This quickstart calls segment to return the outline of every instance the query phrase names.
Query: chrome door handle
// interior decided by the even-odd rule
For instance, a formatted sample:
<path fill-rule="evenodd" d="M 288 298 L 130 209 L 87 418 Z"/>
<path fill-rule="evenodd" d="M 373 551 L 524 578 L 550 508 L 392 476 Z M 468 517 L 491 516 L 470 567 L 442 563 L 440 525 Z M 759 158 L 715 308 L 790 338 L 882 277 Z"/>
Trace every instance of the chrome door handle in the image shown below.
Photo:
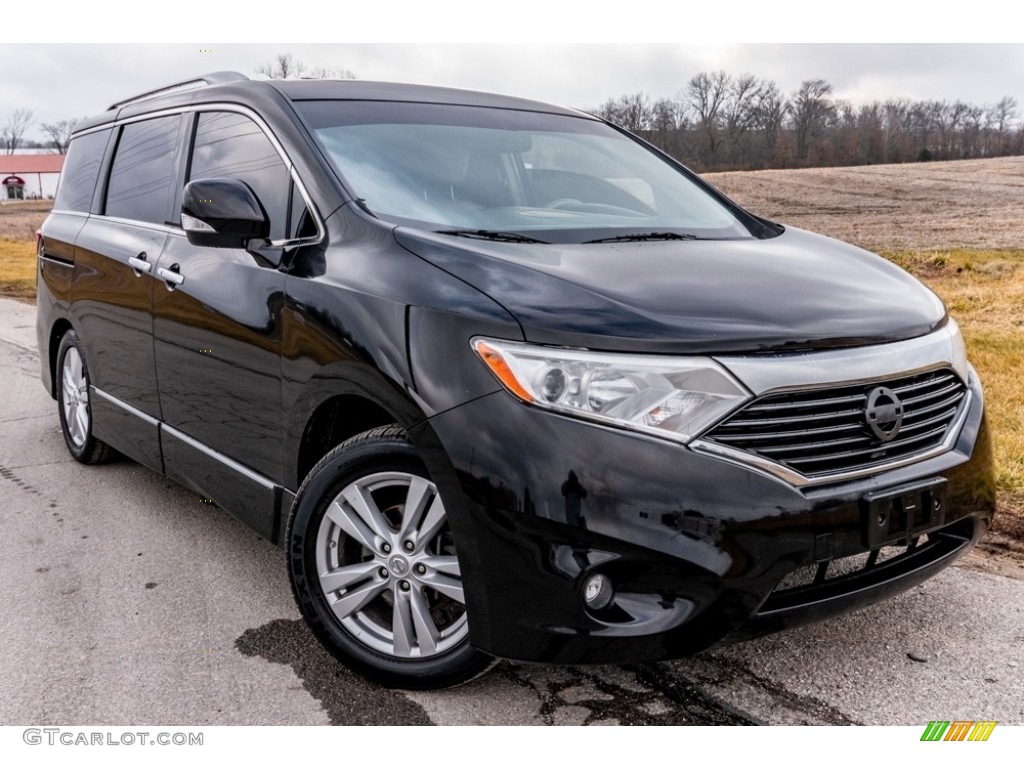
<path fill-rule="evenodd" d="M 184 282 L 184 278 L 178 270 L 178 265 L 176 264 L 169 268 L 158 268 L 157 275 L 167 283 L 168 290 L 173 290 L 174 286 L 179 286 Z"/>
<path fill-rule="evenodd" d="M 149 273 L 152 268 L 152 264 L 148 262 L 146 253 L 142 252 L 138 256 L 128 257 L 128 264 L 132 267 L 134 272 L 137 277 L 141 277 L 142 273 Z"/>

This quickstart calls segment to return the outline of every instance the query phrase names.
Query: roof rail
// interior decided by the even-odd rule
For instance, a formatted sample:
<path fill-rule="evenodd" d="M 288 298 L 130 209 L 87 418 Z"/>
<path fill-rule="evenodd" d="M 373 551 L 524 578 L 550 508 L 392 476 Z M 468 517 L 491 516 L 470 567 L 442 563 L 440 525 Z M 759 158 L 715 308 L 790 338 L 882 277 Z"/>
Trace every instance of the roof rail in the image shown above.
<path fill-rule="evenodd" d="M 207 74 L 142 93 L 132 97 L 115 103 L 108 107 L 108 111 L 115 110 L 130 104 L 177 91 L 193 89 L 216 84 L 250 79 L 245 75 L 237 72 L 227 71 L 221 71 Z"/>

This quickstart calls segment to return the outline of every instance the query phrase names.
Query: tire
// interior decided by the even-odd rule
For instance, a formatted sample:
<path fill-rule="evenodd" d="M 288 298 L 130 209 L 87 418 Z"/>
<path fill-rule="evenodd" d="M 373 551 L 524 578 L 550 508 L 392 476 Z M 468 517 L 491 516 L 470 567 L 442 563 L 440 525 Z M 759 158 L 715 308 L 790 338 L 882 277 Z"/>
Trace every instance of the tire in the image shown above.
<path fill-rule="evenodd" d="M 287 526 L 287 555 L 290 580 L 298 607 L 318 638 L 335 657 L 365 677 L 387 687 L 420 690 L 443 688 L 463 683 L 484 672 L 494 660 L 469 645 L 469 631 L 458 559 L 442 500 L 406 433 L 395 425 L 369 430 L 338 445 L 315 466 L 298 491 Z"/>
<path fill-rule="evenodd" d="M 97 464 L 106 462 L 117 456 L 116 450 L 93 436 L 89 369 L 83 347 L 77 334 L 73 329 L 69 329 L 62 338 L 58 350 L 56 365 L 56 385 L 58 405 L 62 433 L 69 451 L 76 460 L 84 464 Z"/>

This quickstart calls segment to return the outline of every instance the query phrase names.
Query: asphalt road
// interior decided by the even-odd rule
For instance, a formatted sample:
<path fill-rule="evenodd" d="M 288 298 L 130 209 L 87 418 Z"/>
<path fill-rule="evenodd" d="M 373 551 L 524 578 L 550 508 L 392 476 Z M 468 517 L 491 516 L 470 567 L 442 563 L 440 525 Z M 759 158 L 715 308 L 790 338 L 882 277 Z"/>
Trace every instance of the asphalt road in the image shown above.
<path fill-rule="evenodd" d="M 34 333 L 34 306 L 0 299 L 0 580 L 0 724 L 63 725 L 76 723 L 149 725 L 304 724 L 854 724 L 923 725 L 933 719 L 995 720 L 1002 724 L 1024 724 L 1024 580 L 958 566 L 896 599 L 840 619 L 675 662 L 624 667 L 568 668 L 501 663 L 485 677 L 452 691 L 408 694 L 380 689 L 353 675 L 320 648 L 300 619 L 290 594 L 282 553 L 196 495 L 129 461 L 88 468 L 71 461 L 61 438 L 56 406 L 40 384 Z"/>

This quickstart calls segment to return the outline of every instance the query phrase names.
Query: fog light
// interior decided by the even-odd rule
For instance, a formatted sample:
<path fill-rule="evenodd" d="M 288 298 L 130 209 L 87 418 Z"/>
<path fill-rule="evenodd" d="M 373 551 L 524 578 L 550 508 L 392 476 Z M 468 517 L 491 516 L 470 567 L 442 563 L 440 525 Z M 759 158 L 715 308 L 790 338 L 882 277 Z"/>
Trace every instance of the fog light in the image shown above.
<path fill-rule="evenodd" d="M 601 574 L 596 574 L 588 578 L 585 583 L 583 592 L 585 602 L 588 608 L 595 610 L 600 610 L 608 606 L 611 602 L 614 594 L 610 579 Z"/>

